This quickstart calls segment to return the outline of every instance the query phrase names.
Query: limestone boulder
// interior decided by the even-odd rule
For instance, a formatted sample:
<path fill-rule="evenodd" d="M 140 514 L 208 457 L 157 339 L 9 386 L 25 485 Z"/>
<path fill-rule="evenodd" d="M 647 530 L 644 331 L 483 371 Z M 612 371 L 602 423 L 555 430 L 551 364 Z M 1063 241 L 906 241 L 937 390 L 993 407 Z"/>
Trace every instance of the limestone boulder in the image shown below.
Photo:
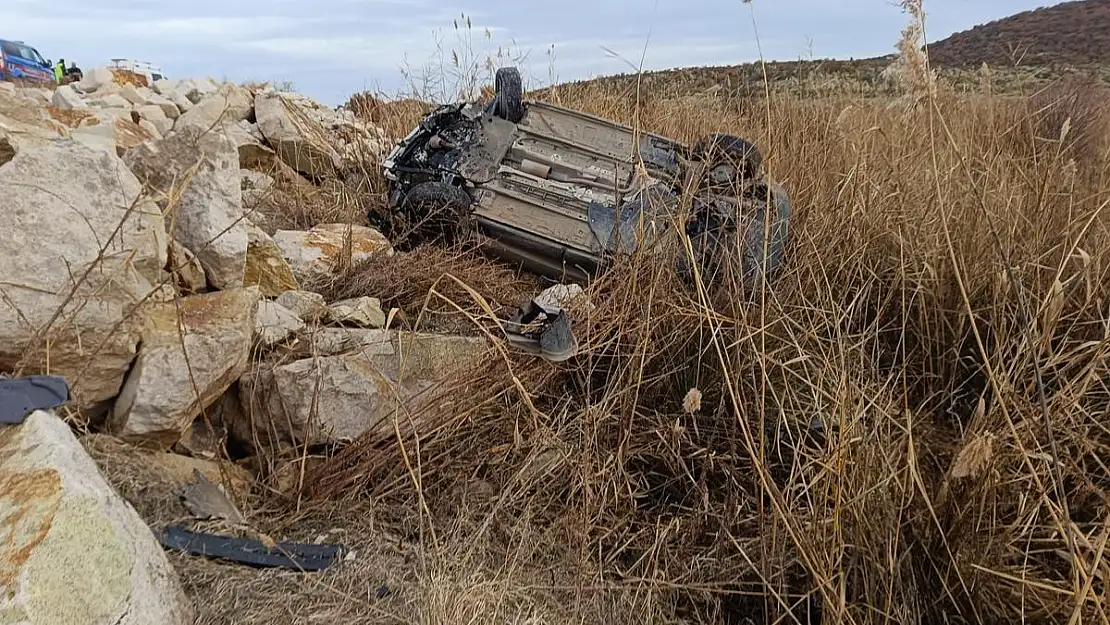
<path fill-rule="evenodd" d="M 328 309 L 326 301 L 322 295 L 312 292 L 291 290 L 282 293 L 275 299 L 277 303 L 292 311 L 300 318 L 306 321 L 314 323 L 324 319 L 328 313 Z"/>
<path fill-rule="evenodd" d="M 286 291 L 298 289 L 298 284 L 290 265 L 273 239 L 257 226 L 248 222 L 246 226 L 248 233 L 248 244 L 244 280 L 245 285 L 257 285 L 264 297 L 273 298 Z"/>
<path fill-rule="evenodd" d="M 393 255 L 393 250 L 387 238 L 375 229 L 363 226 L 333 223 L 319 225 L 307 231 L 280 230 L 274 233 L 273 239 L 292 268 L 295 276 L 303 284 L 326 278 L 342 267 L 364 261 L 376 254 Z"/>
<path fill-rule="evenodd" d="M 258 289 L 243 288 L 234 290 L 185 297 L 176 302 L 149 306 L 146 314 L 139 354 L 118 398 L 109 421 L 109 431 L 125 440 L 168 448 L 173 445 L 201 412 L 217 400 L 247 369 L 259 300 Z"/>
<path fill-rule="evenodd" d="M 70 133 L 70 137 L 85 146 L 95 150 L 118 156 L 118 152 L 116 148 L 116 142 L 114 126 L 104 125 L 87 125 L 74 129 Z"/>
<path fill-rule="evenodd" d="M 339 155 L 325 140 L 315 122 L 289 94 L 273 91 L 256 94 L 255 111 L 260 131 L 282 160 L 295 170 L 309 177 L 330 177 L 335 175 L 339 166 Z"/>
<path fill-rule="evenodd" d="M 225 84 L 214 93 L 207 95 L 197 102 L 190 110 L 178 117 L 174 125 L 174 130 L 193 129 L 203 133 L 210 131 L 220 124 L 226 122 L 235 123 L 249 119 L 253 113 L 253 95 L 247 90 L 234 84 Z"/>
<path fill-rule="evenodd" d="M 55 89 L 51 104 L 60 109 L 84 109 L 88 107 L 78 92 L 69 85 L 60 85 Z"/>
<path fill-rule="evenodd" d="M 383 328 L 386 323 L 386 314 L 382 309 L 380 299 L 367 297 L 359 297 L 336 302 L 329 305 L 327 321 L 334 324 L 350 325 L 373 328 Z"/>
<path fill-rule="evenodd" d="M 0 545 L 0 583 L 3 587 L 3 622 L 31 625 L 145 625 L 149 624 L 192 625 L 196 614 L 160 544 L 134 509 L 105 481 L 97 467 L 62 419 L 46 411 L 33 412 L 22 425 L 6 428 L 0 435 L 0 506 L 5 512 L 5 540 Z"/>
<path fill-rule="evenodd" d="M 258 92 L 255 97 L 255 113 L 260 131 L 284 162 L 309 178 L 327 178 L 340 176 L 358 167 L 361 162 L 381 155 L 386 145 L 384 133 L 376 127 L 368 125 L 346 110 L 335 110 L 300 94 L 268 90 Z"/>
<path fill-rule="evenodd" d="M 112 72 L 107 68 L 95 68 L 88 71 L 84 72 L 82 79 L 74 85 L 75 89 L 82 93 L 92 93 L 114 84 L 114 78 Z"/>
<path fill-rule="evenodd" d="M 255 342 L 267 348 L 272 347 L 287 340 L 304 329 L 306 324 L 295 313 L 273 301 L 263 300 L 259 305 L 255 323 Z"/>
<path fill-rule="evenodd" d="M 128 151 L 123 158 L 137 177 L 156 191 L 160 206 L 170 207 L 171 199 L 176 199 L 176 209 L 169 217 L 174 238 L 195 254 L 204 268 L 210 285 L 218 289 L 232 289 L 243 285 L 248 243 L 248 236 L 242 208 L 242 196 L 238 176 L 238 155 L 233 145 L 222 135 L 191 130 L 176 131 L 160 140 L 148 141 Z"/>
<path fill-rule="evenodd" d="M 136 111 L 142 120 L 148 121 L 158 129 L 159 136 L 165 136 L 172 130 L 174 123 L 172 119 L 166 115 L 162 107 L 154 104 L 148 104 L 136 107 Z"/>
<path fill-rule="evenodd" d="M 0 195 L 5 201 L 0 216 L 0 273 L 5 284 L 0 309 L 0 370 L 12 371 L 24 364 L 24 373 L 47 371 L 67 377 L 77 405 L 86 408 L 115 396 L 135 355 L 140 326 L 133 312 L 141 300 L 151 294 L 166 263 L 167 238 L 161 213 L 156 204 L 142 198 L 142 185 L 114 153 L 90 148 L 70 138 L 31 140 L 13 143 L 0 136 Z"/>
<path fill-rule="evenodd" d="M 308 358 L 285 364 L 262 364 L 240 379 L 240 394 L 244 410 L 244 421 L 231 426 L 232 435 L 249 445 L 256 441 L 267 446 L 333 444 L 351 440 L 368 433 L 393 436 L 395 419 L 402 430 L 431 428 L 451 412 L 452 399 L 444 384 L 454 375 L 472 367 L 483 365 L 489 346 L 484 339 L 389 331 L 381 331 L 379 339 L 360 350 L 336 356 Z"/>
<path fill-rule="evenodd" d="M 175 240 L 171 239 L 168 252 L 168 257 L 166 269 L 171 275 L 178 289 L 186 295 L 197 294 L 205 290 L 207 283 L 206 275 L 203 266 L 193 253 Z"/>
<path fill-rule="evenodd" d="M 389 355 L 394 353 L 394 346 L 389 340 L 390 336 L 389 331 L 382 329 L 374 329 L 320 326 L 321 327 L 308 327 L 298 332 L 287 353 L 290 357 L 299 358 L 333 356 L 357 352 Z"/>

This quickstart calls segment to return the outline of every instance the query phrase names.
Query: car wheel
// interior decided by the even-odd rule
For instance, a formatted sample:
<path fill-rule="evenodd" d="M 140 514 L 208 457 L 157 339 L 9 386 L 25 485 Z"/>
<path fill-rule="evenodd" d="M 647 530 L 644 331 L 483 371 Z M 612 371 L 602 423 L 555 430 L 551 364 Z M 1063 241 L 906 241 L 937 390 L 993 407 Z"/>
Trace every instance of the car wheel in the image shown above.
<path fill-rule="evenodd" d="M 405 195 L 400 207 L 405 218 L 415 222 L 414 230 L 418 233 L 443 236 L 452 242 L 465 227 L 471 206 L 471 199 L 468 193 L 460 187 L 437 181 L 428 181 L 416 185 Z"/>
<path fill-rule="evenodd" d="M 708 183 L 712 186 L 723 184 L 737 184 L 744 180 L 750 181 L 758 177 L 763 165 L 763 159 L 761 154 L 753 143 L 745 139 L 730 134 L 716 133 L 705 137 L 696 142 L 691 150 L 692 155 L 706 164 L 709 178 Z"/>
<path fill-rule="evenodd" d="M 496 100 L 495 115 L 513 123 L 518 123 L 523 119 L 524 113 L 522 80 L 519 71 L 514 67 L 507 67 L 496 70 L 495 79 L 495 94 Z"/>

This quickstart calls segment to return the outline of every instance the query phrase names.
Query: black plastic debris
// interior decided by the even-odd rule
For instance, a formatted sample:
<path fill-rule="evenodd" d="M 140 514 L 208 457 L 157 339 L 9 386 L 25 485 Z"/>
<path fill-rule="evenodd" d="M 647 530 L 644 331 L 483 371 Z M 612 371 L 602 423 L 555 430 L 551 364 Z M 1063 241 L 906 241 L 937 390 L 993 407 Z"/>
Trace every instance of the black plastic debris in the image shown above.
<path fill-rule="evenodd" d="M 0 423 L 15 425 L 22 423 L 30 414 L 38 410 L 50 410 L 63 405 L 70 400 L 70 390 L 64 378 L 58 376 L 36 375 L 19 378 L 10 378 L 6 376 L 0 376 Z"/>
<path fill-rule="evenodd" d="M 222 536 L 215 534 L 195 532 L 182 526 L 170 526 L 155 534 L 164 548 L 185 552 L 189 554 L 228 560 L 260 568 L 280 568 L 306 572 L 320 571 L 328 568 L 341 559 L 345 551 L 343 545 L 329 544 L 277 543 L 273 550 L 258 540 Z"/>
<path fill-rule="evenodd" d="M 570 319 L 565 310 L 555 307 L 540 306 L 533 298 L 525 307 L 519 308 L 513 316 L 504 326 L 509 342 L 515 346 L 551 362 L 561 362 L 567 360 L 577 354 L 579 346 L 577 339 L 573 333 Z"/>

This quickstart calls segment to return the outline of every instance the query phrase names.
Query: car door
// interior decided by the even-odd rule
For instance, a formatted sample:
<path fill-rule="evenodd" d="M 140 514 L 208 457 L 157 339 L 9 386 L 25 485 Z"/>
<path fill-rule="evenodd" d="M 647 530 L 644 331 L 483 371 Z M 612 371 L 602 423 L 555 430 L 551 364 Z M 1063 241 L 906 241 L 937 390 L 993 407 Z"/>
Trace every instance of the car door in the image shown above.
<path fill-rule="evenodd" d="M 25 79 L 44 80 L 46 72 L 46 61 L 34 49 L 27 45 L 6 41 L 0 44 L 7 62 L 9 75 L 14 79 Z"/>

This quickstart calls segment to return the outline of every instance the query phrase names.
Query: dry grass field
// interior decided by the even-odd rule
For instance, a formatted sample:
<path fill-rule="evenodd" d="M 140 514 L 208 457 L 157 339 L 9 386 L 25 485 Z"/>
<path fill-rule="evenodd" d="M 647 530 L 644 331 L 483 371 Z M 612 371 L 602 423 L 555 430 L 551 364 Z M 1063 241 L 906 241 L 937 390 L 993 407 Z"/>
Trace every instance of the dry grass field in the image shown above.
<path fill-rule="evenodd" d="M 207 623 L 638 623 L 875 623 L 1109 623 L 1110 452 L 1110 189 L 1107 168 L 1106 86 L 1083 78 L 1060 82 L 1043 91 L 1001 94 L 986 75 L 974 90 L 905 79 L 900 94 L 830 93 L 819 98 L 768 88 L 764 94 L 641 95 L 633 82 L 595 81 L 545 90 L 545 99 L 686 141 L 721 130 L 754 139 L 795 204 L 789 259 L 773 290 L 750 298 L 733 291 L 707 293 L 681 285 L 669 265 L 635 257 L 588 288 L 589 305 L 572 309 L 584 354 L 556 365 L 506 351 L 494 364 L 451 381 L 436 404 L 442 425 L 417 432 L 402 418 L 393 433 L 297 461 L 304 488 L 287 499 L 268 497 L 253 514 L 263 531 L 304 538 L 339 535 L 358 550 L 353 562 L 318 576 L 255 572 L 175 557 Z M 371 295 L 403 310 L 412 325 L 448 324 L 467 332 L 491 332 L 491 314 L 534 292 L 534 280 L 461 249 L 420 248 L 397 258 L 373 260 L 318 288 L 330 297 Z M 344 217 L 356 220 L 382 201 L 381 179 L 364 196 L 298 204 L 297 225 Z M 422 115 L 419 103 L 374 107 L 372 117 L 395 135 L 403 135 Z"/>

